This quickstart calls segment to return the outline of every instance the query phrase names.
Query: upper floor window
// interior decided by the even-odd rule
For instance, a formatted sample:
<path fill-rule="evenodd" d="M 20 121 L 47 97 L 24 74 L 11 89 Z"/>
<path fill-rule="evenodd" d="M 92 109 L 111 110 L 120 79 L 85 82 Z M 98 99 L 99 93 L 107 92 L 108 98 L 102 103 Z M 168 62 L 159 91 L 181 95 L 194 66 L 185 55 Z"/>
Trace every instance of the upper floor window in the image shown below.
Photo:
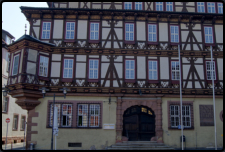
<path fill-rule="evenodd" d="M 148 77 L 149 75 L 149 80 L 158 80 L 158 75 L 157 72 L 158 74 L 157 69 L 158 69 L 157 66 L 157 61 L 148 61 L 148 66 L 149 72 Z"/>
<path fill-rule="evenodd" d="M 135 65 L 133 64 L 135 64 L 134 60 L 126 60 L 125 63 L 125 71 L 126 69 L 125 74 L 125 78 L 128 79 L 135 79 Z"/>
<path fill-rule="evenodd" d="M 18 115 L 16 114 L 14 114 L 13 119 L 13 130 L 18 130 Z"/>
<path fill-rule="evenodd" d="M 207 2 L 207 5 L 208 13 L 216 13 L 215 10 L 215 3 L 213 2 Z"/>
<path fill-rule="evenodd" d="M 205 9 L 204 2 L 197 2 L 197 11 L 200 13 L 204 13 L 205 11 Z"/>
<path fill-rule="evenodd" d="M 8 105 L 9 97 L 3 97 L 2 106 L 2 112 L 3 112 L 7 113 L 8 111 Z"/>
<path fill-rule="evenodd" d="M 39 72 L 39 76 L 48 77 L 48 66 L 49 58 L 44 56 L 41 56 L 40 54 Z"/>
<path fill-rule="evenodd" d="M 89 79 L 98 79 L 98 68 L 99 62 L 98 64 L 99 60 L 90 59 L 89 62 Z"/>
<path fill-rule="evenodd" d="M 25 128 L 25 124 L 26 116 L 22 116 L 21 119 L 21 129 L 19 130 L 24 130 Z"/>
<path fill-rule="evenodd" d="M 51 22 L 43 22 L 42 29 L 42 39 L 50 39 L 50 32 L 51 26 Z"/>
<path fill-rule="evenodd" d="M 125 2 L 124 5 L 124 9 L 126 9 L 131 10 L 132 8 L 132 2 Z"/>
<path fill-rule="evenodd" d="M 171 43 L 179 43 L 179 27 L 177 26 L 171 25 L 170 28 L 171 39 Z"/>
<path fill-rule="evenodd" d="M 135 10 L 142 10 L 142 2 L 135 2 Z"/>
<path fill-rule="evenodd" d="M 163 2 L 156 2 L 156 11 L 163 11 Z"/>
<path fill-rule="evenodd" d="M 180 80 L 180 66 L 178 61 L 172 61 L 171 64 L 171 68 L 172 80 Z"/>
<path fill-rule="evenodd" d="M 155 24 L 149 24 L 148 27 L 148 41 L 151 42 L 157 42 L 157 28 Z"/>
<path fill-rule="evenodd" d="M 20 55 L 18 54 L 14 56 L 13 66 L 12 70 L 12 74 L 13 76 L 18 74 L 19 66 L 19 59 Z"/>
<path fill-rule="evenodd" d="M 206 70 L 207 80 L 216 80 L 215 67 L 215 62 L 213 61 L 214 62 L 208 61 L 206 61 Z"/>
<path fill-rule="evenodd" d="M 75 22 L 66 22 L 66 35 L 65 39 L 74 39 L 75 33 Z"/>
<path fill-rule="evenodd" d="M 64 65 L 63 74 L 63 78 L 73 78 L 73 59 L 64 59 Z"/>
<path fill-rule="evenodd" d="M 90 26 L 90 40 L 99 40 L 99 23 L 91 23 Z"/>
<path fill-rule="evenodd" d="M 6 41 L 7 45 L 11 44 L 11 38 L 10 37 L 6 35 Z"/>
<path fill-rule="evenodd" d="M 128 41 L 134 41 L 134 24 L 132 23 L 126 23 L 125 26 L 125 40 Z"/>
<path fill-rule="evenodd" d="M 222 13 L 223 15 L 223 3 L 217 3 L 218 5 L 218 13 Z"/>
<path fill-rule="evenodd" d="M 205 43 L 214 43 L 213 38 L 213 36 L 212 27 L 204 27 L 205 39 Z"/>
<path fill-rule="evenodd" d="M 166 11 L 173 11 L 173 2 L 166 2 Z"/>

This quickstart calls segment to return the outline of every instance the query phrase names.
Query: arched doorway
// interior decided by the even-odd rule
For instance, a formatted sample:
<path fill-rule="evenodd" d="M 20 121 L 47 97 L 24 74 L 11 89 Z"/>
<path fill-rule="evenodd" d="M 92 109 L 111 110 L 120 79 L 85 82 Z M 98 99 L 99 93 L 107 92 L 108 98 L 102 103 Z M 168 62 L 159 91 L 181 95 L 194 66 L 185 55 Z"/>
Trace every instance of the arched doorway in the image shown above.
<path fill-rule="evenodd" d="M 137 105 L 129 108 L 124 112 L 123 119 L 123 136 L 129 137 L 128 138 L 128 140 L 131 141 L 150 141 L 153 136 L 154 138 L 155 134 L 155 115 L 153 110 L 152 112 L 152 109 L 145 106 L 137 106 Z"/>

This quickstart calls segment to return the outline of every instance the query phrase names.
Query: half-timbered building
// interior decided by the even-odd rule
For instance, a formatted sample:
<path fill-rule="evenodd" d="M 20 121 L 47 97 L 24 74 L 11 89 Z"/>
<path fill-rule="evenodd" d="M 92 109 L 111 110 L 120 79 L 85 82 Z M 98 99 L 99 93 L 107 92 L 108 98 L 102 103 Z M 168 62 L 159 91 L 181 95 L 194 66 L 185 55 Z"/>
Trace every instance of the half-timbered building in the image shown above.
<path fill-rule="evenodd" d="M 57 139 L 57 149 L 84 149 L 88 149 L 93 146 L 97 149 L 103 149 L 108 146 L 125 140 L 138 141 L 156 141 L 175 148 L 180 148 L 180 141 L 181 131 L 177 128 L 180 124 L 180 75 L 182 82 L 183 112 L 182 116 L 186 147 L 208 147 L 214 144 L 214 122 L 213 107 L 212 76 L 215 82 L 217 141 L 218 147 L 223 147 L 223 141 L 222 137 L 223 129 L 223 3 L 217 2 L 48 2 L 49 8 L 20 7 L 22 12 L 30 23 L 30 35 L 25 35 L 9 46 L 11 58 L 10 71 L 7 87 L 11 89 L 10 94 L 17 99 L 16 103 L 24 109 L 28 109 L 27 145 L 34 142 L 36 149 L 45 149 L 50 148 L 51 140 L 53 112 L 53 97 L 47 97 L 56 94 L 56 104 L 58 108 L 58 121 L 59 131 Z M 49 89 L 44 97 L 39 89 L 43 87 Z M 213 50 L 213 64 L 210 59 L 210 49 L 211 45 Z M 69 89 L 64 99 L 62 88 Z M 178 45 L 180 46 L 181 62 L 178 57 Z"/>

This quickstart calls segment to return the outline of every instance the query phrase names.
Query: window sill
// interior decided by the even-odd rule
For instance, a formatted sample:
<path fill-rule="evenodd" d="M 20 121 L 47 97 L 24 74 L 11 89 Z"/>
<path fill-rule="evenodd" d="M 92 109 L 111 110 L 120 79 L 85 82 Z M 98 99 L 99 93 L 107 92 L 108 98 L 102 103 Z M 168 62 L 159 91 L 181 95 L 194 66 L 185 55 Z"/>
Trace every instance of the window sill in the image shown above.
<path fill-rule="evenodd" d="M 88 79 L 88 82 L 99 82 L 99 79 Z"/>
<path fill-rule="evenodd" d="M 173 127 L 175 128 L 171 127 L 168 127 L 168 130 L 182 130 L 180 129 L 177 128 Z M 184 128 L 183 130 L 194 130 L 194 127 L 189 127 L 191 128 Z"/>
<path fill-rule="evenodd" d="M 215 46 L 215 44 L 213 43 L 205 43 L 205 46 Z"/>
<path fill-rule="evenodd" d="M 159 80 L 148 80 L 148 83 L 159 83 Z"/>
<path fill-rule="evenodd" d="M 18 129 L 12 129 L 12 131 L 18 131 Z"/>
<path fill-rule="evenodd" d="M 135 83 L 137 81 L 134 79 L 125 79 L 124 81 L 127 83 Z"/>
<path fill-rule="evenodd" d="M 2 114 L 8 114 L 8 112 L 2 112 Z"/>
<path fill-rule="evenodd" d="M 172 80 L 171 83 L 174 84 L 179 84 L 180 82 L 180 80 Z"/>
<path fill-rule="evenodd" d="M 209 84 L 212 84 L 212 80 L 207 80 L 208 85 Z M 217 82 L 218 84 L 218 80 L 214 80 L 215 85 Z"/>
<path fill-rule="evenodd" d="M 124 41 L 125 44 L 135 44 L 135 41 Z"/>
<path fill-rule="evenodd" d="M 181 44 L 179 42 L 177 43 L 173 43 L 175 42 L 169 44 L 172 46 L 176 46 Z"/>
<path fill-rule="evenodd" d="M 37 77 L 41 80 L 49 81 L 50 79 L 48 77 L 44 77 L 41 76 Z"/>
<path fill-rule="evenodd" d="M 96 44 L 100 43 L 100 40 L 90 40 L 87 42 L 92 43 L 96 43 Z"/>
<path fill-rule="evenodd" d="M 158 45 L 160 43 L 156 42 L 148 42 L 149 45 Z"/>
<path fill-rule="evenodd" d="M 62 78 L 62 82 L 72 82 L 74 80 L 71 78 Z"/>
<path fill-rule="evenodd" d="M 67 39 L 69 40 L 64 40 L 64 42 L 69 43 L 73 43 L 77 41 L 70 39 L 72 40 Z"/>

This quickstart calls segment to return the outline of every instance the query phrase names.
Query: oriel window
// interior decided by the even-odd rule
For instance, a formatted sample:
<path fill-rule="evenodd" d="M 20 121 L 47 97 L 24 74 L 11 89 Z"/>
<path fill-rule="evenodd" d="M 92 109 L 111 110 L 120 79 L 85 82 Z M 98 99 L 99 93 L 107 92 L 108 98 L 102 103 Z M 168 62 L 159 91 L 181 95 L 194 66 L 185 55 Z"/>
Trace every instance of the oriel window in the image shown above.
<path fill-rule="evenodd" d="M 44 56 L 40 56 L 39 71 L 39 76 L 48 77 L 48 66 L 49 58 Z"/>

